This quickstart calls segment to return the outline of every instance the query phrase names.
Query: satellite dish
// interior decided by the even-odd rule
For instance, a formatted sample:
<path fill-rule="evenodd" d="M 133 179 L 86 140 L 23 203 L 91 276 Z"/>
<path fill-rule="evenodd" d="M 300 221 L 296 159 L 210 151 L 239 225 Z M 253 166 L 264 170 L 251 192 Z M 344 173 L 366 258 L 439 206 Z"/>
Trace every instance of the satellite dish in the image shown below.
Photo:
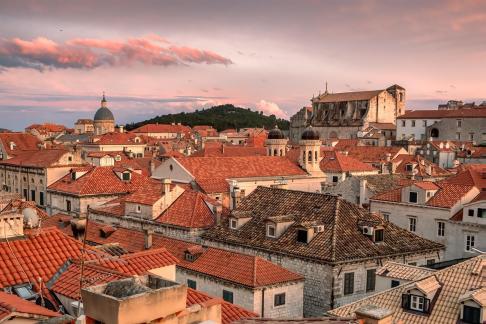
<path fill-rule="evenodd" d="M 26 208 L 22 210 L 24 224 L 29 228 L 34 228 L 38 226 L 39 224 L 39 220 L 40 220 L 36 210 L 30 207 L 28 208 Z"/>

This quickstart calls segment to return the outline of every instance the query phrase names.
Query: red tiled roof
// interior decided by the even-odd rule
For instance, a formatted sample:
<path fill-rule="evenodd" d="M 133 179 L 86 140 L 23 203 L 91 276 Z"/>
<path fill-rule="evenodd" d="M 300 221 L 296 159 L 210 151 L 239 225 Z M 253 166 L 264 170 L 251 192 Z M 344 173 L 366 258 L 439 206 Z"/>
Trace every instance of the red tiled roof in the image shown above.
<path fill-rule="evenodd" d="M 117 259 L 113 258 L 107 259 L 101 259 L 91 262 L 95 262 L 103 266 L 116 270 L 125 274 L 136 275 L 141 275 L 150 270 L 172 265 L 175 265 L 180 261 L 164 248 L 153 248 L 148 250 L 142 251 L 135 253 L 122 255 Z"/>
<path fill-rule="evenodd" d="M 334 93 L 325 93 L 321 95 L 314 100 L 317 102 L 337 102 L 348 101 L 365 100 L 369 100 L 376 96 L 385 91 L 386 90 L 372 90 L 370 91 L 356 91 L 352 92 Z"/>
<path fill-rule="evenodd" d="M 429 181 L 419 181 L 421 182 L 416 182 L 412 185 L 414 185 L 422 189 L 427 190 L 437 190 L 441 188 L 433 182 Z"/>
<path fill-rule="evenodd" d="M 206 193 L 218 193 L 227 191 L 230 187 L 226 179 L 233 178 L 270 177 L 300 175 L 306 175 L 307 173 L 288 159 L 284 157 L 256 156 L 247 156 L 243 157 L 197 157 L 177 158 L 176 160 L 187 170 L 194 176 L 196 181 Z"/>
<path fill-rule="evenodd" d="M 107 166 L 109 167 L 90 167 L 82 169 L 88 172 L 75 180 L 73 180 L 70 173 L 49 186 L 48 190 L 80 195 L 104 195 L 123 194 L 144 188 L 156 182 L 156 181 L 135 172 L 131 172 L 131 180 L 127 181 L 121 180 L 119 176 L 115 173 L 120 168 Z"/>
<path fill-rule="evenodd" d="M 244 146 L 234 145 L 227 145 L 223 143 L 216 143 L 220 145 L 214 146 L 212 145 L 201 150 L 190 156 L 195 157 L 226 157 L 249 156 L 266 156 L 267 152 L 265 147 Z"/>
<path fill-rule="evenodd" d="M 249 318 L 258 317 L 258 315 L 239 306 L 232 304 L 221 299 L 218 299 L 221 303 L 222 316 L 221 321 L 222 324 L 229 324 L 237 320 L 244 318 Z M 206 294 L 205 293 L 188 288 L 187 291 L 187 301 L 186 306 L 191 306 L 195 304 L 200 304 L 215 298 Z"/>
<path fill-rule="evenodd" d="M 26 131 L 35 129 L 41 133 L 59 133 L 64 131 L 67 129 L 64 125 L 48 123 L 44 123 L 46 124 L 33 124 L 25 128 Z"/>
<path fill-rule="evenodd" d="M 397 119 L 416 119 L 420 118 L 429 119 L 454 118 L 486 118 L 486 108 L 473 108 L 469 109 L 443 110 L 408 110 L 402 115 L 397 117 Z"/>
<path fill-rule="evenodd" d="M 385 161 L 388 153 L 391 154 L 391 160 L 404 148 L 393 146 L 388 147 L 368 146 L 350 146 L 339 149 L 339 151 L 347 151 L 349 156 L 354 158 L 362 162 L 367 163 L 377 163 Z"/>
<path fill-rule="evenodd" d="M 39 150 L 39 145 L 41 142 L 34 135 L 22 133 L 10 132 L 8 133 L 0 133 L 0 141 L 9 156 L 14 155 L 22 151 L 26 151 Z M 12 142 L 16 144 L 13 150 L 10 149 L 10 143 Z"/>
<path fill-rule="evenodd" d="M 357 139 L 338 139 L 337 143 L 333 147 L 337 150 L 344 150 L 348 147 L 353 146 L 358 146 L 359 142 L 359 140 Z"/>
<path fill-rule="evenodd" d="M 323 172 L 361 172 L 378 171 L 368 164 L 362 162 L 356 159 L 338 152 L 327 152 L 324 156 L 320 163 L 320 167 Z"/>
<path fill-rule="evenodd" d="M 191 132 L 191 128 L 187 126 L 183 125 L 161 124 L 147 124 L 142 126 L 141 126 L 131 131 L 133 133 L 183 133 L 188 134 Z"/>
<path fill-rule="evenodd" d="M 400 174 L 407 175 L 411 175 L 411 172 L 406 170 L 406 165 L 412 163 L 416 164 L 415 170 L 417 170 L 415 176 L 424 177 L 444 177 L 452 175 L 450 172 L 440 167 L 436 164 L 427 160 L 419 155 L 399 154 L 394 160 L 393 158 L 393 163 L 397 164 L 396 168 L 395 173 Z M 432 171 L 429 175 L 428 171 Z"/>
<path fill-rule="evenodd" d="M 69 153 L 69 151 L 62 149 L 44 149 L 46 150 L 28 151 L 17 152 L 13 158 L 6 160 L 0 162 L 0 164 L 7 165 L 18 165 L 43 168 L 56 166 L 63 155 Z"/>
<path fill-rule="evenodd" d="M 206 202 L 210 202 L 215 205 L 215 201 L 204 194 L 200 192 L 188 189 L 180 196 L 179 196 L 175 202 L 156 219 L 157 222 L 188 228 L 207 228 L 214 225 L 215 219 L 212 211 L 209 207 Z"/>
<path fill-rule="evenodd" d="M 0 242 L 0 287 L 5 287 L 30 282 L 34 285 L 38 285 L 38 278 L 42 279 L 45 284 L 57 271 L 62 264 L 71 258 L 79 258 L 82 246 L 80 242 L 64 234 L 57 229 L 53 228 L 47 228 L 49 229 L 35 230 L 26 239 L 10 240 L 7 242 Z M 92 254 L 86 253 L 86 257 L 90 259 L 96 257 Z"/>
<path fill-rule="evenodd" d="M 450 177 L 443 182 L 454 184 L 475 186 L 482 190 L 486 189 L 486 164 L 468 164 L 466 165 L 461 165 L 458 169 L 458 173 L 454 176 Z"/>
<path fill-rule="evenodd" d="M 7 321 L 11 317 L 16 317 L 14 316 L 19 315 L 23 317 L 31 315 L 35 316 L 39 316 L 42 318 L 48 318 L 61 316 L 61 314 L 52 311 L 46 308 L 40 306 L 30 301 L 25 300 L 15 295 L 10 294 L 0 291 L 0 322 Z"/>
<path fill-rule="evenodd" d="M 425 205 L 446 208 L 450 208 L 456 204 L 462 197 L 474 188 L 473 186 L 452 184 L 444 181 L 427 184 L 424 182 L 420 182 L 418 186 L 424 186 L 426 190 L 438 190 L 433 197 L 428 200 Z M 397 188 L 383 193 L 379 193 L 371 198 L 374 200 L 396 202 L 401 202 L 401 188 Z M 432 188 L 430 189 L 426 189 L 427 188 Z"/>
<path fill-rule="evenodd" d="M 62 273 L 52 286 L 50 290 L 57 294 L 60 294 L 73 300 L 79 300 L 80 296 L 80 265 L 77 263 L 73 263 Z M 102 284 L 128 277 L 128 275 L 91 263 L 85 263 L 83 271 L 83 287 L 88 287 L 94 285 Z"/>
<path fill-rule="evenodd" d="M 144 138 L 133 133 L 126 133 L 113 132 L 98 136 L 92 138 L 92 142 L 86 144 L 86 145 L 90 144 L 95 145 L 146 145 Z M 135 142 L 135 138 L 139 138 L 139 143 Z"/>

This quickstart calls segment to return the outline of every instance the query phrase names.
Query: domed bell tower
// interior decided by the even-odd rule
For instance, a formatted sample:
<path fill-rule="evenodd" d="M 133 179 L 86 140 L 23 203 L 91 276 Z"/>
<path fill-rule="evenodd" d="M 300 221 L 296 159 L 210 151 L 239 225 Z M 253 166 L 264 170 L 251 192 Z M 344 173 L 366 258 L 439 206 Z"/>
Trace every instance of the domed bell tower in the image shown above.
<path fill-rule="evenodd" d="M 320 149 L 322 142 L 321 142 L 319 133 L 310 126 L 302 133 L 301 140 L 299 141 L 300 149 L 300 153 L 299 162 L 300 166 L 310 174 L 318 176 L 324 174 L 320 168 L 320 163 L 322 159 Z"/>
<path fill-rule="evenodd" d="M 103 92 L 103 96 L 101 102 L 101 106 L 95 114 L 94 119 L 94 131 L 95 135 L 102 135 L 110 132 L 114 132 L 115 121 L 113 114 L 107 107 L 107 101 Z"/>
<path fill-rule="evenodd" d="M 280 129 L 276 125 L 275 128 L 270 131 L 265 142 L 265 146 L 267 147 L 267 156 L 285 156 L 286 154 L 288 140 Z"/>

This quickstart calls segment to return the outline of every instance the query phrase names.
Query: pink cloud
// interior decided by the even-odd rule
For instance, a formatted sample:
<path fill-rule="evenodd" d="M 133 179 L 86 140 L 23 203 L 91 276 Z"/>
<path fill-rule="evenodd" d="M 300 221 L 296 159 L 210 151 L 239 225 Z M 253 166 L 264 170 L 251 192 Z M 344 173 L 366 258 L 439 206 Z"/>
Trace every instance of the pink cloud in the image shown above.
<path fill-rule="evenodd" d="M 264 100 L 260 100 L 256 105 L 257 109 L 264 112 L 264 114 L 268 115 L 272 115 L 272 114 L 279 118 L 282 118 L 287 119 L 288 117 L 287 113 L 284 111 L 275 103 Z"/>
<path fill-rule="evenodd" d="M 125 41 L 84 38 L 71 39 L 63 43 L 58 43 L 47 38 L 39 37 L 29 41 L 17 38 L 9 39 L 0 39 L 0 67 L 7 68 L 21 67 L 42 70 L 52 68 L 76 68 L 91 69 L 102 66 L 126 66 L 138 63 L 149 65 L 163 66 L 189 64 L 193 63 L 198 64 L 204 63 L 209 64 L 221 64 L 225 65 L 232 64 L 231 60 L 211 51 L 184 46 L 177 46 L 156 35 L 150 35 L 144 38 L 132 38 Z"/>

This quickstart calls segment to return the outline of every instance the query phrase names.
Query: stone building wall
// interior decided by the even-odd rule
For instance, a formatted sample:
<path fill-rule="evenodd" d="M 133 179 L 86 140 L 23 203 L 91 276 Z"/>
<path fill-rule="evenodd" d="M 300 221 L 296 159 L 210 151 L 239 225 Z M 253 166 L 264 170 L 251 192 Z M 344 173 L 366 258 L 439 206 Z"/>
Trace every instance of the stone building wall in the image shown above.
<path fill-rule="evenodd" d="M 433 128 L 437 129 L 440 135 L 433 140 L 451 140 L 472 141 L 476 143 L 477 145 L 486 143 L 486 118 L 444 118 L 433 124 L 431 122 L 427 128 L 427 138 L 429 138 Z M 458 121 L 460 121 L 460 128 L 458 122 Z"/>

